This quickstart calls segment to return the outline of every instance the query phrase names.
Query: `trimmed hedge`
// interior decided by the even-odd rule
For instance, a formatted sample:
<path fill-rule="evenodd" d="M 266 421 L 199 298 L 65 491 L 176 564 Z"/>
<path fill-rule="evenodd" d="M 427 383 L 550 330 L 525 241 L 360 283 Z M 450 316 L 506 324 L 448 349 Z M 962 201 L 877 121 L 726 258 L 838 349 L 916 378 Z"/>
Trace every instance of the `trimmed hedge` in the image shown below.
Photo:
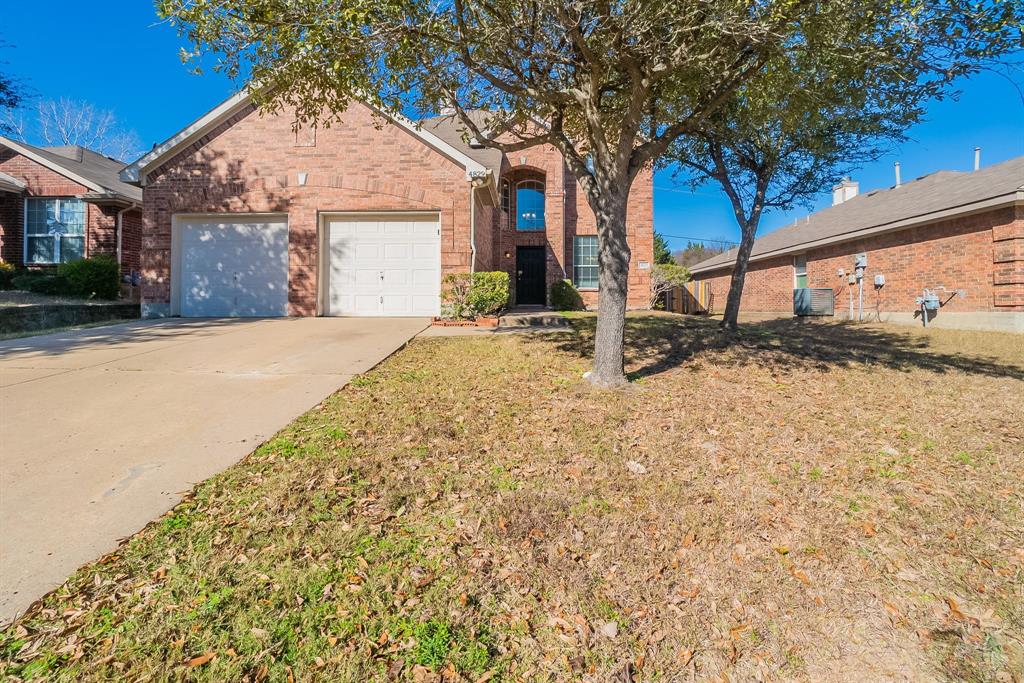
<path fill-rule="evenodd" d="M 509 273 L 502 271 L 495 272 L 480 272 L 473 274 L 470 288 L 468 294 L 468 303 L 470 308 L 476 316 L 494 316 L 500 313 L 507 305 L 509 301 L 510 285 Z"/>
<path fill-rule="evenodd" d="M 0 260 L 0 290 L 7 290 L 13 288 L 13 280 L 16 274 L 16 269 L 14 265 Z"/>
<path fill-rule="evenodd" d="M 507 306 L 509 299 L 509 274 L 500 272 L 456 273 L 445 276 L 442 282 L 442 317 L 448 319 L 472 319 L 482 316 L 493 316 L 498 314 Z"/>
<path fill-rule="evenodd" d="M 15 275 L 12 279 L 13 289 L 44 295 L 57 296 L 67 296 L 68 285 L 65 279 L 58 274 L 51 272 L 28 271 Z"/>
<path fill-rule="evenodd" d="M 63 277 L 67 283 L 69 296 L 76 296 L 112 300 L 117 298 L 120 290 L 120 268 L 116 260 L 108 256 L 97 256 L 61 264 L 58 268 L 58 276 Z"/>
<path fill-rule="evenodd" d="M 581 296 L 576 287 L 568 280 L 561 280 L 552 284 L 550 290 L 550 300 L 553 309 L 559 311 L 567 311 L 584 310 L 585 306 Z"/>
<path fill-rule="evenodd" d="M 9 288 L 45 295 L 111 300 L 117 299 L 120 291 L 120 268 L 115 259 L 108 256 L 98 256 L 58 265 L 57 271 L 24 271 L 12 274 Z M 0 275 L 0 289 L 4 279 Z"/>

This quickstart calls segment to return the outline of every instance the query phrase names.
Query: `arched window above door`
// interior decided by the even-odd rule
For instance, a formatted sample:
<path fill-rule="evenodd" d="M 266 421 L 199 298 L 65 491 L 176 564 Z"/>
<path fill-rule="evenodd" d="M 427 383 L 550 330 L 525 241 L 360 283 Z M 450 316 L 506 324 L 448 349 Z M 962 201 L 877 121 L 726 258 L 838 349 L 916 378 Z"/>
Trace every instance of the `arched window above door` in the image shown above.
<path fill-rule="evenodd" d="M 544 183 L 534 180 L 523 180 L 516 185 L 516 229 L 520 231 L 543 231 L 545 227 L 544 213 L 545 209 L 545 202 Z"/>

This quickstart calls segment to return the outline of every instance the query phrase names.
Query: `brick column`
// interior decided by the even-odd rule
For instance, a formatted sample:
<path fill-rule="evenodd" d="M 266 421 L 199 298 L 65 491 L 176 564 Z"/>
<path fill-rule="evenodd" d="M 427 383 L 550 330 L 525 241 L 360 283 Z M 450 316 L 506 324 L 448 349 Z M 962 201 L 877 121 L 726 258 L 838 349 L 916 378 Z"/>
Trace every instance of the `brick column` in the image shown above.
<path fill-rule="evenodd" d="M 994 293 L 993 304 L 997 310 L 1024 311 L 1024 208 L 1016 207 L 1014 219 L 1006 225 L 994 226 L 992 230 L 993 248 L 993 289 Z"/>

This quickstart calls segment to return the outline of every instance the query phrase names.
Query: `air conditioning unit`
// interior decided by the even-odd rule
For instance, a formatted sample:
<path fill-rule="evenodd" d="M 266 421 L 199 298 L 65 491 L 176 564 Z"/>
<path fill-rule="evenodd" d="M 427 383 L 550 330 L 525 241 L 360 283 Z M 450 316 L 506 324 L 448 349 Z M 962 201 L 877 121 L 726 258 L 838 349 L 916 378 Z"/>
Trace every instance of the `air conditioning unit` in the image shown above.
<path fill-rule="evenodd" d="M 794 290 L 794 297 L 793 308 L 795 316 L 834 316 L 834 291 L 829 288 L 800 288 Z"/>

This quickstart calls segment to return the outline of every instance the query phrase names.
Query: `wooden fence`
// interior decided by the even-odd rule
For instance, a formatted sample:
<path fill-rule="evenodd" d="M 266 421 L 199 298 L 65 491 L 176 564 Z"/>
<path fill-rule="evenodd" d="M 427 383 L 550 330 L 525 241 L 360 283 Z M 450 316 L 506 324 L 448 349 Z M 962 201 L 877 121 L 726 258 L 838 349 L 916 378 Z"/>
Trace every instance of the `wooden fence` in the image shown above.
<path fill-rule="evenodd" d="M 677 313 L 710 315 L 714 313 L 714 297 L 707 281 L 691 281 L 680 287 L 674 288 L 666 293 L 666 310 Z"/>

